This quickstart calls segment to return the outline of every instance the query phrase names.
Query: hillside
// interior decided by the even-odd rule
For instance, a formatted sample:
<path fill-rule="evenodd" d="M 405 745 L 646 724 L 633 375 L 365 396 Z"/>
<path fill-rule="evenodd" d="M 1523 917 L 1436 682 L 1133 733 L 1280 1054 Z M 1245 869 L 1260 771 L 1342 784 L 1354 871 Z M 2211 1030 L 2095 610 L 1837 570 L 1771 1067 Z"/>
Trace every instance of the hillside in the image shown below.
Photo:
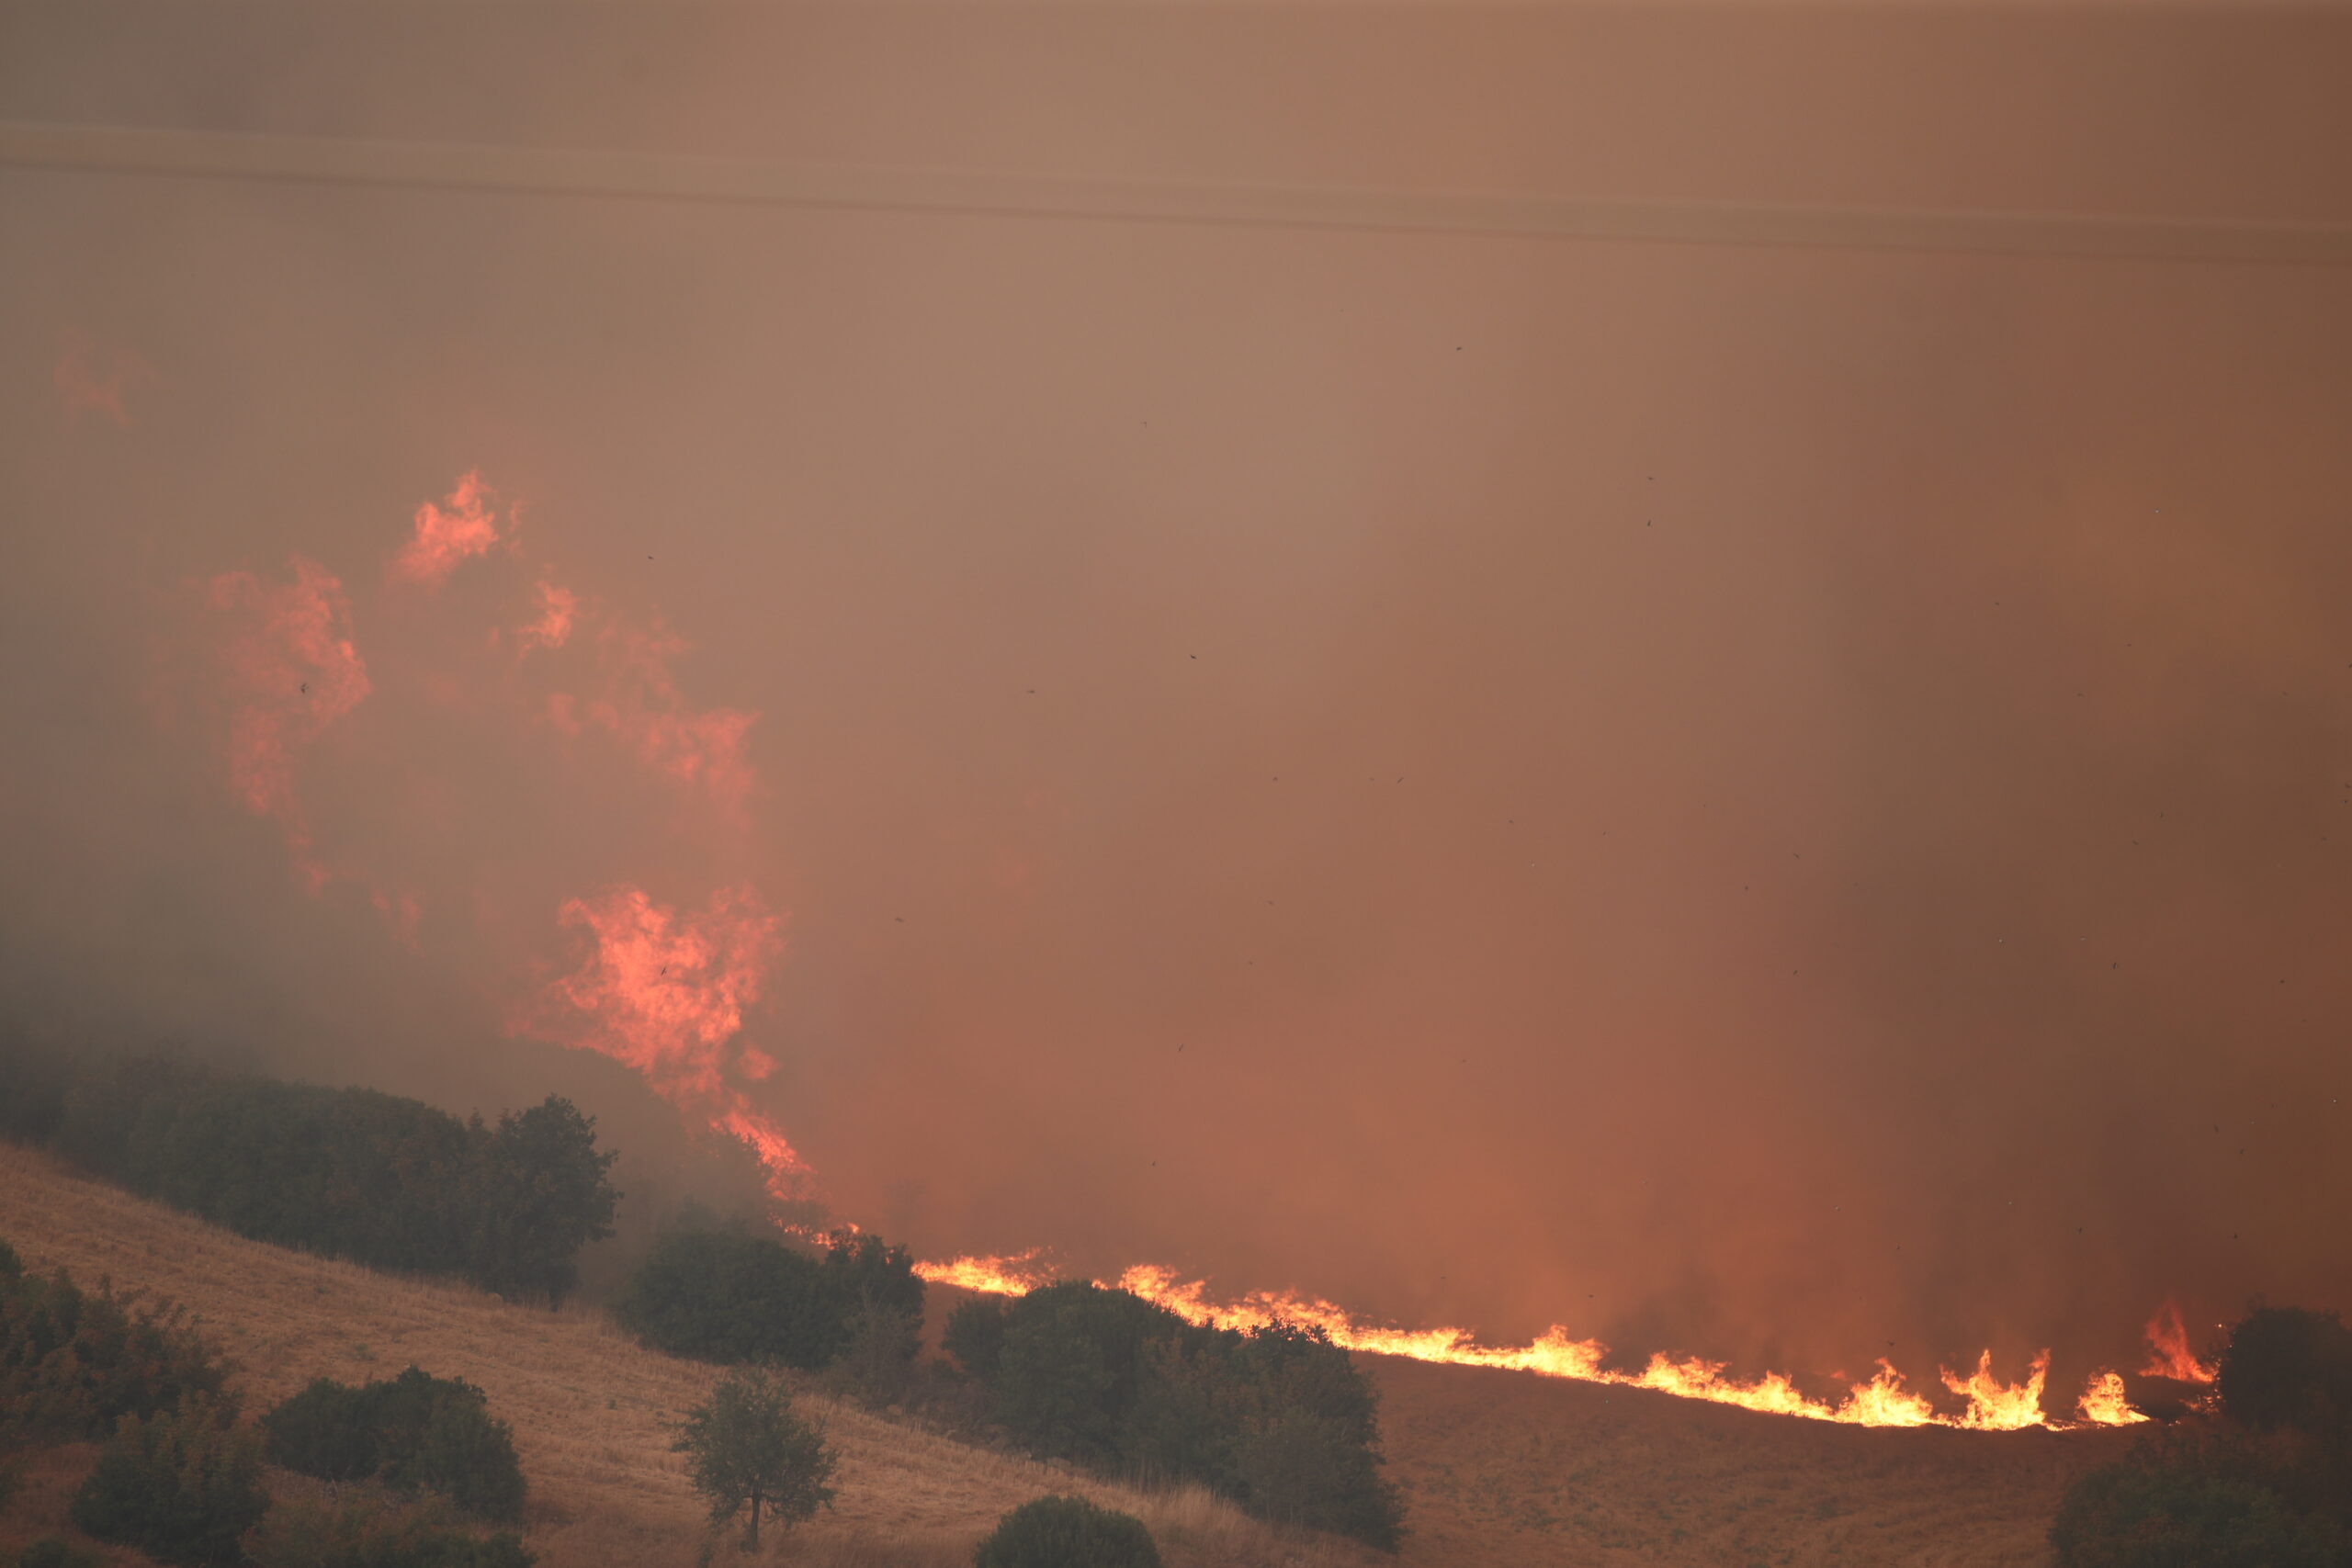
<path fill-rule="evenodd" d="M 2069 1473 L 2121 1451 L 2126 1435 L 1860 1430 L 1783 1420 L 1644 1393 L 1365 1357 L 1382 1393 L 1392 1471 L 1407 1487 L 1410 1535 L 1398 1568 L 1594 1564 L 2041 1564 L 2043 1526 Z M 548 1568 L 684 1565 L 695 1560 L 704 1529 L 663 1427 L 702 1396 L 713 1370 L 638 1348 L 590 1308 L 554 1313 L 511 1305 L 463 1286 L 401 1280 L 246 1240 L 68 1172 L 45 1155 L 0 1145 L 0 1230 L 36 1269 L 61 1266 L 186 1303 L 241 1362 L 249 1399 L 265 1405 L 322 1374 L 356 1382 L 415 1363 L 478 1383 L 510 1422 L 533 1486 L 528 1539 Z M 1382 1560 L 1332 1541 L 1286 1540 L 1203 1495 L 1145 1496 L 820 1400 L 842 1458 L 837 1508 L 795 1536 L 786 1562 L 922 1568 L 967 1562 L 970 1545 L 1005 1508 L 1046 1491 L 1081 1491 L 1147 1517 L 1173 1568 L 1353 1568 Z M 0 1551 L 38 1533 L 63 1483 L 37 1473 L 27 1502 L 0 1524 Z"/>

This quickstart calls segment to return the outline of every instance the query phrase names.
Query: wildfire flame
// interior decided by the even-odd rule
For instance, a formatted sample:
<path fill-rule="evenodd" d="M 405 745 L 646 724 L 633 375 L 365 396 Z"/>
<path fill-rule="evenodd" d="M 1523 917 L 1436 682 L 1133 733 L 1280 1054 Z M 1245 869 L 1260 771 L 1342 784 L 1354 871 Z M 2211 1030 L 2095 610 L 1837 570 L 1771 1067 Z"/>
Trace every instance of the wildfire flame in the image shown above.
<path fill-rule="evenodd" d="M 2121 1375 L 2110 1371 L 2103 1371 L 2094 1376 L 2081 1397 L 2077 1409 L 2085 1421 L 2098 1425 L 2117 1426 L 2146 1421 L 2149 1417 L 2131 1406 L 2127 1399 Z"/>
<path fill-rule="evenodd" d="M 313 854 L 311 830 L 295 785 L 298 755 L 369 694 L 372 683 L 349 633 L 350 610 L 339 579 L 320 565 L 298 555 L 290 560 L 291 582 L 270 582 L 244 570 L 220 574 L 205 585 L 206 603 L 229 626 L 220 658 L 229 700 L 227 743 L 230 783 L 249 811 L 279 821 L 299 871 L 315 892 L 331 874 Z"/>
<path fill-rule="evenodd" d="M 781 952 L 780 918 L 768 910 L 754 888 L 745 886 L 718 890 L 701 914 L 683 914 L 632 886 L 563 903 L 559 923 L 586 931 L 589 941 L 576 971 L 552 983 L 533 1006 L 511 1022 L 514 1032 L 600 1052 L 638 1070 L 660 1094 L 753 1149 L 768 1170 L 772 1193 L 797 1197 L 810 1172 L 780 1129 L 752 1106 L 735 1079 L 763 1077 L 774 1067 L 767 1056 L 736 1043 L 745 1009 L 759 998 L 768 964 Z"/>
<path fill-rule="evenodd" d="M 1748 1382 L 1724 1376 L 1724 1364 L 1693 1358 L 1678 1361 L 1659 1353 L 1638 1373 L 1607 1370 L 1607 1346 L 1556 1325 L 1527 1346 L 1487 1346 L 1462 1328 L 1404 1329 L 1364 1325 L 1334 1303 L 1288 1292 L 1252 1292 L 1232 1302 L 1213 1300 L 1204 1281 L 1187 1281 L 1165 1267 L 1138 1264 L 1110 1282 L 1200 1325 L 1243 1331 L 1281 1322 L 1320 1329 L 1344 1349 L 1433 1362 L 1528 1371 L 1543 1376 L 1644 1389 L 1766 1413 L 1867 1427 L 1943 1427 L 1979 1430 L 2122 1425 L 2147 1419 L 2126 1402 L 2120 1375 L 2101 1371 L 2086 1388 L 2077 1422 L 2050 1419 L 2040 1407 L 2050 1358 L 2047 1349 L 2033 1359 L 2025 1383 L 2007 1385 L 1993 1375 L 1988 1349 L 1969 1379 L 1943 1373 L 1946 1387 L 1969 1400 L 1964 1413 L 1939 1415 L 1928 1398 L 1905 1388 L 1897 1369 L 1882 1358 L 1871 1381 L 1851 1384 L 1845 1398 L 1835 1404 L 1806 1397 L 1779 1372 Z M 989 1294 L 1019 1295 L 1056 1277 L 1034 1249 L 1007 1257 L 964 1256 L 914 1266 L 925 1280 Z"/>
<path fill-rule="evenodd" d="M 477 471 L 468 471 L 442 502 L 426 502 L 415 512 L 413 536 L 391 561 L 390 573 L 395 580 L 430 587 L 438 587 L 463 560 L 488 553 L 500 537 L 491 508 L 491 493 Z"/>
<path fill-rule="evenodd" d="M 2218 1366 L 2199 1359 L 2189 1346 L 2187 1331 L 2177 1304 L 2167 1298 L 2146 1325 L 2146 1337 L 2151 1349 L 2149 1361 L 2141 1375 L 2165 1378 L 2181 1382 L 2210 1384 L 2216 1380 Z"/>
<path fill-rule="evenodd" d="M 813 1174 L 781 1129 L 752 1103 L 743 1086 L 769 1077 L 776 1064 L 741 1035 L 783 945 L 782 919 L 749 884 L 719 888 L 698 913 L 664 903 L 627 882 L 560 904 L 556 923 L 580 940 L 577 964 L 509 1016 L 509 1032 L 600 1053 L 631 1067 L 689 1117 L 748 1146 L 764 1166 L 771 1193 L 783 1201 L 807 1198 Z M 1638 1372 L 1609 1369 L 1607 1346 L 1558 1325 L 1524 1346 L 1488 1346 L 1462 1327 L 1402 1328 L 1363 1322 L 1336 1303 L 1290 1292 L 1258 1292 L 1226 1301 L 1165 1266 L 1136 1265 L 1114 1283 L 1196 1324 L 1242 1330 L 1283 1322 L 1315 1327 L 1349 1350 L 1636 1388 L 1788 1416 L 1874 1427 L 1942 1427 L 1985 1430 L 2137 1423 L 2119 1373 L 2098 1372 L 2079 1400 L 2080 1421 L 2050 1420 L 2041 1408 L 2050 1352 L 2033 1359 L 2025 1382 L 2008 1385 L 1995 1376 L 1988 1349 L 1967 1378 L 1942 1371 L 1944 1388 L 1967 1401 L 1963 1413 L 1942 1415 L 1887 1361 L 1835 1402 L 1809 1397 L 1780 1372 L 1743 1382 L 1716 1361 L 1655 1354 Z M 277 818 L 314 891 L 326 881 L 294 784 L 297 755 L 370 694 L 369 678 L 348 630 L 350 613 L 338 578 L 299 556 L 288 584 L 228 572 L 205 585 L 209 604 L 231 623 L 224 647 L 231 781 L 248 810 Z M 743 741 L 755 714 L 690 706 L 669 669 L 687 645 L 656 622 L 635 626 L 541 574 L 535 582 L 536 619 L 506 621 L 518 651 L 565 649 L 584 625 L 593 631 L 594 695 L 552 694 L 541 709 L 560 732 L 609 731 L 650 768 L 673 777 L 738 826 L 753 785 Z M 390 564 L 390 581 L 436 587 L 464 560 L 488 553 L 502 541 L 488 486 L 469 471 L 444 500 L 418 509 L 413 535 Z M 1037 1251 L 917 1264 L 923 1280 L 977 1292 L 1016 1295 L 1056 1277 Z M 2214 1371 L 2191 1353 L 2177 1309 L 2168 1301 L 2149 1326 L 2153 1374 L 2211 1382 Z M 400 939 L 413 947 L 423 906 L 417 893 L 377 890 L 374 902 Z"/>

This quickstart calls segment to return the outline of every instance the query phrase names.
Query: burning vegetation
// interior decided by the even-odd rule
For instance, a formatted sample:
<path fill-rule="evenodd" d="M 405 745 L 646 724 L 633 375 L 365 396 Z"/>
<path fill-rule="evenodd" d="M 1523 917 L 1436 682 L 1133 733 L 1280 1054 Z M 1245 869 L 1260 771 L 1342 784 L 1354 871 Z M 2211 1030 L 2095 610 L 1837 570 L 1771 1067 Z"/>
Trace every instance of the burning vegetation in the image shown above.
<path fill-rule="evenodd" d="M 508 1009 L 509 1032 L 597 1053 L 627 1066 L 692 1122 L 740 1143 L 758 1157 L 774 1198 L 800 1208 L 822 1196 L 816 1174 L 752 1094 L 777 1064 L 746 1039 L 746 1023 L 785 948 L 785 918 L 747 881 L 713 886 L 699 908 L 661 900 L 639 883 L 623 879 L 566 895 L 553 909 L 552 934 L 571 933 L 572 965 L 529 988 Z M 514 705 L 526 733 L 567 749 L 601 735 L 670 791 L 676 809 L 724 847 L 740 842 L 756 784 L 744 748 L 756 714 L 693 705 L 671 671 L 687 645 L 657 622 L 633 620 L 563 585 L 547 568 L 529 565 L 511 512 L 478 473 L 467 472 L 444 500 L 424 503 L 384 572 L 388 593 L 437 593 L 471 562 L 503 558 L 521 577 L 509 586 L 507 619 L 455 642 L 479 689 Z M 1949 1406 L 1913 1386 L 1888 1359 L 1835 1397 L 1806 1393 L 1788 1373 L 1739 1378 L 1719 1360 L 1656 1351 L 1638 1368 L 1611 1367 L 1609 1347 L 1562 1325 L 1522 1346 L 1491 1346 L 1463 1327 L 1401 1328 L 1371 1324 L 1333 1302 L 1282 1290 L 1221 1298 L 1164 1266 L 1138 1263 L 1105 1282 L 1196 1328 L 1237 1335 L 1305 1327 L 1341 1348 L 1630 1387 L 1801 1418 L 1870 1427 L 1941 1426 L 1987 1431 L 2140 1423 L 2120 1371 L 2098 1368 L 2064 1408 L 2045 1409 L 2046 1348 L 2013 1382 L 1984 1349 L 1972 1367 L 1937 1369 Z M 343 878 L 366 882 L 411 942 L 419 921 L 457 918 L 405 891 L 395 906 L 364 866 L 322 857 L 297 782 L 303 755 L 359 714 L 373 691 L 342 581 L 322 565 L 298 557 L 283 586 L 233 571 L 206 586 L 207 600 L 227 621 L 220 664 L 231 784 L 245 809 L 280 822 L 299 876 L 313 896 Z M 921 1278 L 994 1295 L 1022 1295 L 1052 1277 L 1035 1253 L 918 1262 Z M 2210 1383 L 2212 1371 L 2189 1350 L 2177 1311 L 2168 1303 L 2151 1327 L 2149 1377 Z"/>

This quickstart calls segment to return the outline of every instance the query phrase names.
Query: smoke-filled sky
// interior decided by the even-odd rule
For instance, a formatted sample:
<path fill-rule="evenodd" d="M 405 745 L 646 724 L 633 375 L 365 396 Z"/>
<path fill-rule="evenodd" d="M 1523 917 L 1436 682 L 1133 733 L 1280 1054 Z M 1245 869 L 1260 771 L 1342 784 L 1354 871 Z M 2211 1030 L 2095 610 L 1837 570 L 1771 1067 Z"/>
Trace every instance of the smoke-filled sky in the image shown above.
<path fill-rule="evenodd" d="M 2165 1295 L 2207 1325 L 2249 1298 L 2352 1305 L 2352 274 L 2334 269 L 1778 250 L 694 206 L 197 181 L 1 170 L 0 964 L 12 1004 L 82 1036 L 186 1038 L 295 1072 L 492 1108 L 561 1088 L 640 1150 L 674 1150 L 674 1113 L 607 1057 L 616 1028 L 669 1030 L 688 1117 L 763 1117 L 795 1145 L 822 1201 L 933 1257 L 1049 1246 L 1076 1269 L 1160 1261 L 1228 1289 L 1296 1287 L 1398 1323 L 1575 1333 L 1815 1374 L 2058 1351 L 2053 1382 L 2126 1359 Z M 0 9 L 0 117 L 1124 175 L 2335 221 L 2352 220 L 2352 21 L 2343 12 L 1212 7 L 228 6 L 62 1 Z M 628 940 L 693 972 L 691 997 L 629 969 Z M 640 981 L 693 1016 L 596 1010 Z"/>

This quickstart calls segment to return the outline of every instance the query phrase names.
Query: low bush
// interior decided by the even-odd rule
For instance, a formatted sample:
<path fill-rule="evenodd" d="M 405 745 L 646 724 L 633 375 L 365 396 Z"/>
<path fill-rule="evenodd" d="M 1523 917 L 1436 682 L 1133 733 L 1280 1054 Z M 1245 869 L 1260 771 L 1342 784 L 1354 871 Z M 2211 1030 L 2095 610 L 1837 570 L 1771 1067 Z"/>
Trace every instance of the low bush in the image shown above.
<path fill-rule="evenodd" d="M 235 1427 L 230 1408 L 208 1400 L 189 1399 L 172 1411 L 147 1417 L 125 1416 L 70 1506 L 74 1526 L 99 1540 L 136 1548 L 161 1562 L 190 1568 L 232 1568 L 242 1561 L 241 1539 L 263 1517 L 269 1502 L 261 1485 L 260 1445 L 252 1433 Z"/>
<path fill-rule="evenodd" d="M 1071 1280 L 1039 1288 L 1010 1303 L 980 1302 L 960 1308 L 947 1325 L 946 1349 L 988 1388 L 996 1419 L 1032 1451 L 1148 1482 L 1195 1481 L 1262 1518 L 1350 1537 L 1393 1551 L 1402 1533 L 1401 1494 L 1382 1473 L 1375 1394 L 1347 1354 L 1319 1331 L 1276 1323 L 1245 1334 L 1201 1327 L 1131 1293 Z"/>
<path fill-rule="evenodd" d="M 2149 1461 L 2145 1456 L 2087 1472 L 2069 1486 L 2049 1536 L 2062 1568 L 2346 1568 L 2352 1563 L 2352 1540 L 2333 1519 L 2292 1509 L 2278 1492 L 2253 1480 L 2194 1460 Z"/>
<path fill-rule="evenodd" d="M 148 1417 L 171 1409 L 187 1397 L 219 1398 L 227 1371 L 177 1306 L 116 1296 L 108 1282 L 85 1292 L 62 1269 L 46 1278 L 24 1274 L 19 1267 L 14 1273 L 0 1269 L 0 1432 L 35 1441 L 104 1438 L 124 1416 Z"/>
<path fill-rule="evenodd" d="M 493 1521 L 519 1518 L 526 1489 L 507 1425 L 491 1416 L 482 1391 L 460 1380 L 435 1378 L 413 1366 L 392 1379 L 354 1387 L 321 1378 L 264 1416 L 270 1461 L 300 1472 L 335 1482 L 373 1477 L 401 1492 L 434 1492 L 465 1513 Z"/>
<path fill-rule="evenodd" d="M 481 1537 L 464 1531 L 437 1506 L 365 1495 L 342 1497 L 326 1504 L 308 1502 L 277 1506 L 249 1542 L 253 1558 L 268 1568 L 527 1568 L 537 1560 L 510 1531 Z"/>
<path fill-rule="evenodd" d="M 99 1568 L 98 1559 L 92 1553 L 73 1544 L 61 1537 L 50 1536 L 37 1540 L 24 1550 L 17 1558 L 17 1568 Z"/>
<path fill-rule="evenodd" d="M 1080 1496 L 1046 1496 L 1025 1503 L 1003 1516 L 993 1531 L 978 1545 L 973 1568 L 1161 1568 L 1161 1560 L 1147 1527 L 1134 1517 L 1100 1506 Z"/>

